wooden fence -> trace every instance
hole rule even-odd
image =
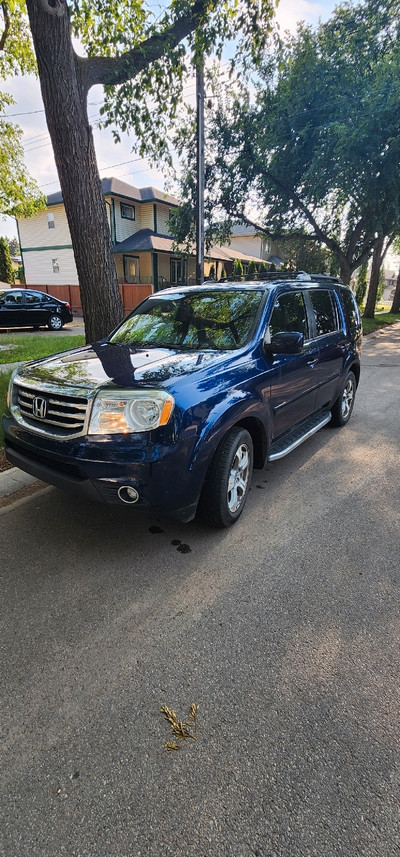
[[[15,288],[25,288],[43,292],[51,295],[70,304],[73,313],[82,314],[82,308],[79,285],[46,285],[46,284],[30,286],[16,284]],[[153,293],[153,288],[152,284],[120,284],[119,288],[124,309],[124,314],[126,315],[148,296]]]

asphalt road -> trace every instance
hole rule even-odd
[[[365,341],[361,382],[352,419],[346,429],[324,429],[288,457],[255,474],[246,511],[234,528],[212,533],[196,522],[187,525],[135,515],[132,510],[90,506],[49,487],[0,511],[1,587],[2,736],[0,854],[6,857],[338,857],[396,857],[400,854],[399,595],[399,473],[400,328]],[[166,752],[164,742],[172,737],[159,709],[165,704],[187,719],[191,703],[199,704],[197,740],[187,739],[178,751]]]

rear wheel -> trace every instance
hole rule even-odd
[[[357,384],[355,376],[350,370],[347,375],[344,382],[339,396],[331,409],[332,418],[331,419],[331,424],[335,426],[343,426],[349,421],[354,405]]]
[[[48,326],[50,330],[55,330],[53,331],[61,330],[63,326],[63,322],[61,317],[56,314],[54,314],[49,317],[48,322]]]
[[[250,435],[246,430],[239,427],[233,427],[222,440],[217,449],[204,485],[201,500],[201,509],[205,518],[210,525],[217,528],[227,527],[233,524],[239,517],[243,511],[248,494],[253,466],[253,443]]]

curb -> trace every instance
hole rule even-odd
[[[16,467],[0,472],[0,500],[6,497],[9,497],[37,482],[38,480],[33,476],[23,471]]]

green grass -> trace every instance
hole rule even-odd
[[[0,335],[0,364],[5,364],[32,360],[51,355],[60,351],[64,351],[84,344],[85,340],[83,335],[66,335],[43,336],[39,335],[34,335],[20,336]],[[5,345],[13,347],[3,349]]]
[[[385,327],[387,325],[391,325],[400,320],[400,314],[395,314],[388,312],[383,313],[379,313],[377,316],[376,314],[374,319],[367,319],[363,317],[362,318],[363,333],[367,335],[373,332],[378,329]]]

